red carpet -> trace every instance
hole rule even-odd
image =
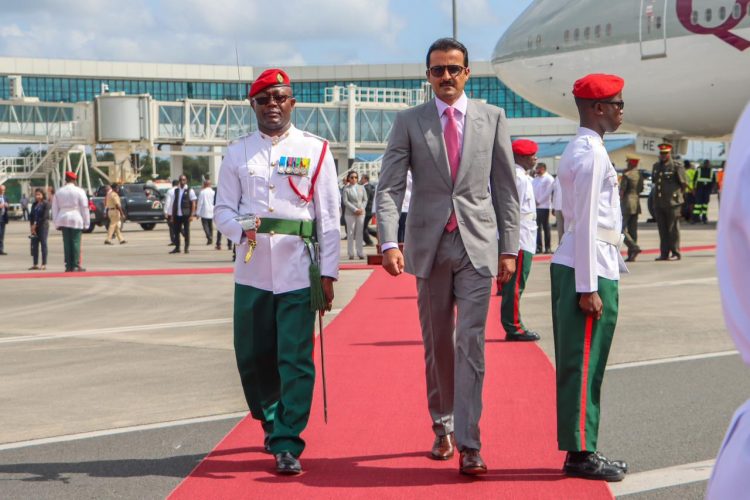
[[[488,475],[474,479],[457,474],[458,458],[441,463],[426,458],[433,439],[426,405],[423,354],[417,316],[414,279],[406,275],[396,279],[377,268],[352,301],[325,330],[326,366],[328,379],[329,425],[323,424],[321,385],[317,384],[310,424],[303,436],[309,443],[301,460],[306,473],[296,477],[276,477],[272,456],[262,453],[262,428],[248,417],[232,430],[209,456],[172,492],[170,499],[397,499],[446,498],[526,499],[612,499],[611,491],[605,483],[565,478],[560,472],[564,454],[556,450],[554,379],[552,364],[536,345],[502,342],[499,321],[499,298],[493,296],[487,335],[486,373],[482,422],[483,455],[489,467]]]
[[[220,267],[216,268],[174,268],[152,269],[115,270],[105,271],[89,271],[81,273],[34,271],[29,272],[0,274],[0,280],[5,279],[31,279],[54,278],[83,278],[106,277],[135,276],[153,276],[186,275],[229,274],[234,273],[234,267]],[[371,267],[364,264],[344,264],[339,266],[341,271],[370,269]]]

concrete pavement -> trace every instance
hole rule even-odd
[[[226,274],[193,276],[138,276],[0,281],[4,290],[0,310],[0,397],[3,409],[0,433],[0,488],[8,498],[163,498],[234,424],[237,412],[246,411],[234,363],[231,334],[232,275]],[[738,356],[722,357],[610,369],[605,378],[601,447],[606,454],[629,461],[634,474],[714,458],[732,411],[750,395],[750,379]],[[731,351],[734,347],[724,330],[714,269],[714,252],[708,251],[685,253],[681,262],[653,262],[654,255],[641,255],[621,284],[621,310],[610,365]],[[230,252],[207,246],[198,224],[194,224],[191,254],[168,255],[166,227],[147,232],[134,225],[125,225],[126,245],[104,246],[102,229],[84,237],[84,262],[89,270],[151,269],[230,266]],[[521,308],[526,325],[542,334],[541,348],[552,357],[548,263],[535,261]],[[5,239],[8,256],[0,257],[0,274],[23,271],[30,266],[25,223],[11,222]],[[705,481],[634,494],[625,498],[702,498]],[[370,271],[342,271],[334,309],[346,306]],[[715,225],[683,226],[683,247],[714,244]],[[62,270],[61,243],[58,232],[51,230],[49,271]],[[654,248],[658,245],[655,224],[641,224],[641,247]],[[67,436],[101,430],[105,435],[59,442]],[[219,420],[193,423],[186,419],[218,415]],[[166,427],[139,430],[141,426],[166,422]],[[135,427],[126,433],[106,435],[128,425]],[[46,445],[27,442],[48,437]],[[501,344],[489,343],[487,348],[501,348]]]

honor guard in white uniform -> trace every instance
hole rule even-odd
[[[69,171],[65,173],[66,184],[56,192],[52,202],[52,214],[55,227],[61,230],[64,248],[65,272],[82,272],[86,270],[81,266],[80,250],[82,230],[90,226],[90,215],[87,195],[84,190],[76,185],[77,176],[74,172]]]
[[[265,432],[265,448],[275,456],[277,471],[282,474],[297,474],[302,472],[298,457],[306,446],[300,435],[307,423],[310,411],[315,373],[313,361],[314,325],[317,313],[330,308],[333,300],[333,283],[338,276],[340,226],[339,221],[340,198],[334,161],[326,141],[295,128],[290,121],[295,101],[287,74],[278,68],[263,72],[251,87],[249,95],[260,130],[229,145],[220,170],[214,217],[218,230],[238,245],[235,266],[234,339],[237,363],[245,396],[253,417],[259,420]]]
[[[510,280],[503,285],[498,282],[498,287],[502,296],[501,309],[501,322],[506,334],[505,341],[535,341],[540,339],[538,333],[528,330],[523,323],[520,313],[520,299],[525,287],[530,270],[537,243],[537,209],[532,180],[528,173],[537,163],[538,144],[533,141],[525,139],[519,139],[512,143],[516,171],[515,182],[519,197],[520,211],[520,246],[516,262],[516,268]]]
[[[750,106],[748,104],[735,129],[727,163],[725,187],[722,192],[718,229],[716,261],[725,323],[745,363],[750,366],[750,267],[746,266],[750,251],[750,199],[745,188],[750,177]],[[750,399],[735,412],[718,455],[707,490],[706,500],[746,498],[750,487]]]
[[[615,75],[590,75],[577,81],[572,89],[580,117],[580,127],[576,136],[567,146],[560,161],[558,172],[561,189],[566,233],[552,260],[551,271],[552,306],[557,384],[557,425],[559,450],[568,451],[563,470],[569,476],[620,482],[627,471],[627,464],[619,461],[610,461],[597,451],[601,386],[618,315],[618,285],[621,271],[627,271],[620,252],[622,219],[617,174],[604,147],[604,133],[615,131],[621,125],[624,105],[622,98],[623,80]]]

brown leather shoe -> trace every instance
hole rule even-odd
[[[461,452],[460,455],[459,470],[461,474],[470,475],[479,475],[487,473],[487,468],[478,450],[468,449]]]
[[[455,438],[453,433],[442,436],[436,436],[431,452],[431,458],[435,460],[448,460],[454,456],[455,448]]]

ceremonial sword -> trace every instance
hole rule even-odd
[[[320,342],[321,364],[321,373],[323,396],[323,403],[324,421],[327,425],[328,418],[327,417],[327,391],[326,378],[325,365],[324,348],[323,325],[323,312],[318,310],[318,318],[319,330]]]

